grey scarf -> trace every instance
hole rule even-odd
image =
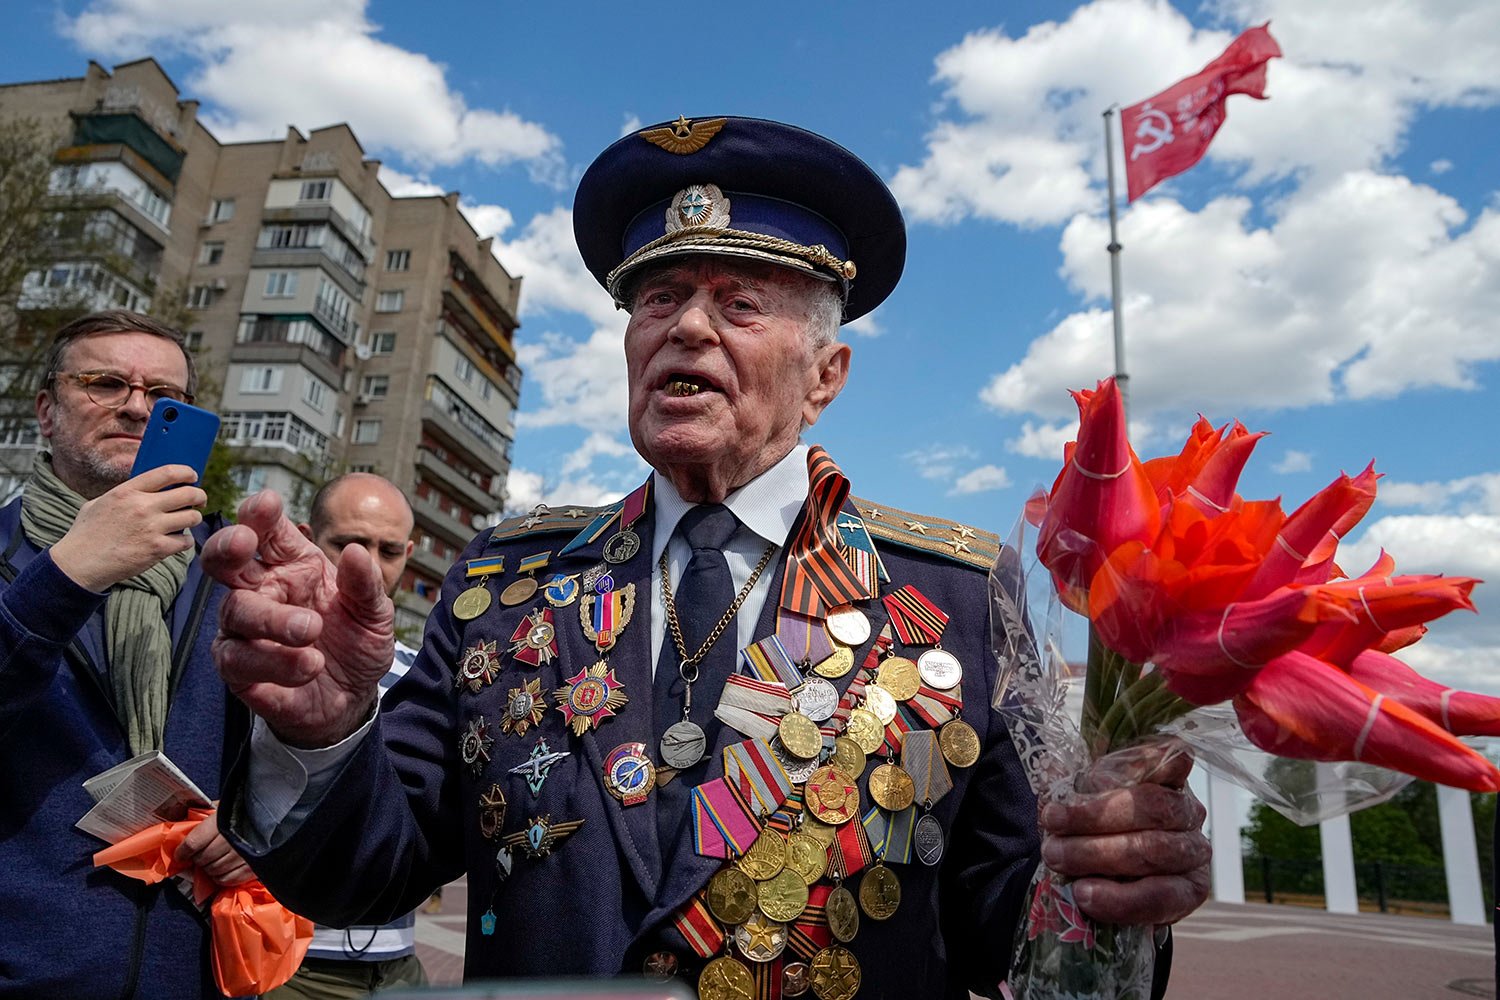
[[[167,558],[111,588],[105,604],[105,636],[109,673],[116,704],[127,731],[132,756],[162,747],[169,695],[171,639],[166,613],[182,587],[194,553],[190,549]],[[56,477],[47,454],[37,454],[22,498],[21,523],[28,539],[39,548],[51,547],[70,530],[86,500]]]

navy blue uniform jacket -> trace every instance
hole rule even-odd
[[[567,729],[551,693],[599,655],[581,630],[577,604],[554,611],[560,657],[537,668],[522,666],[507,651],[521,616],[543,604],[541,595],[514,608],[495,603],[468,623],[451,615],[452,600],[465,588],[464,560],[502,553],[512,569],[521,557],[550,549],[554,554],[542,576],[579,573],[601,563],[602,539],[560,558],[557,553],[589,520],[547,534],[546,527],[495,543],[481,532],[449,573],[414,668],[386,697],[373,731],[347,763],[331,790],[296,830],[260,853],[239,841],[258,874],[291,908],[330,925],[377,922],[417,906],[436,885],[469,873],[466,978],[637,973],[644,956],[664,946],[688,955],[671,916],[723,863],[693,853],[688,815],[677,817],[678,844],[658,844],[657,796],[627,809],[607,793],[601,779],[604,758],[617,744],[640,740],[656,756],[652,696],[650,566],[652,513],[635,524],[643,542],[636,557],[612,570],[617,587],[636,584],[635,615],[608,660],[631,700],[616,716],[578,738]],[[990,994],[1004,976],[1030,876],[1040,855],[1035,802],[1003,724],[989,708],[996,670],[990,646],[986,573],[924,552],[879,542],[891,589],[912,583],[952,618],[942,644],[964,663],[964,715],[981,737],[982,757],[971,769],[951,769],[956,786],[933,810],[947,836],[941,866],[901,865],[902,902],[896,915],[883,923],[865,919],[851,947],[864,967],[861,998],[965,997],[968,989]],[[585,824],[542,860],[517,853],[512,874],[502,882],[495,867],[497,841],[482,836],[478,796],[499,783],[509,804],[503,832],[520,830],[536,815]],[[525,761],[539,734],[534,727],[522,737],[500,733],[508,691],[538,676],[549,707],[539,729],[552,750],[571,751],[550,773],[536,797],[510,769]],[[477,694],[455,684],[455,668],[466,648],[491,640],[504,657],[500,676]],[[480,713],[496,738],[489,761],[476,777],[460,758],[460,733]],[[711,758],[675,779],[696,784],[722,773],[720,749],[746,737],[717,723],[709,731]],[[779,564],[755,636],[771,635],[784,566]],[[881,601],[863,601],[873,638],[855,653],[857,665],[888,619]],[[240,830],[243,767],[235,767],[226,801],[236,803],[231,829]],[[490,908],[498,920],[494,935],[482,935],[480,918]],[[694,690],[695,697],[717,702],[718,691]],[[511,572],[490,588],[496,593],[516,575]],[[835,682],[842,695],[854,672]]]

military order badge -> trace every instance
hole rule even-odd
[[[481,773],[490,759],[490,750],[494,744],[487,722],[480,714],[471,720],[460,737],[460,751],[463,762],[477,775]]]
[[[455,680],[456,686],[467,686],[472,693],[477,693],[486,685],[494,681],[501,668],[496,641],[480,641],[464,651]]]
[[[510,651],[518,661],[534,667],[550,662],[558,653],[555,628],[551,608],[542,608],[522,618],[512,636]]]
[[[526,681],[522,687],[509,690],[506,712],[502,724],[503,731],[507,734],[524,735],[531,726],[539,725],[547,707],[541,689],[539,679],[533,678]]]
[[[591,727],[597,728],[600,722],[613,715],[629,701],[622,682],[617,680],[612,669],[603,660],[571,677],[554,694],[558,709],[563,712],[566,722],[578,737]]]
[[[609,792],[625,806],[635,805],[645,801],[656,782],[655,766],[646,752],[645,743],[631,742],[618,746],[608,754],[604,761],[604,773],[606,786]]]

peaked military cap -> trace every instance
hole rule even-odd
[[[705,253],[766,261],[839,283],[846,298],[845,323],[869,312],[882,302],[896,285],[904,267],[906,239],[904,223],[894,197],[879,176],[855,155],[827,138],[794,126],[762,119],[734,117],[679,119],[646,128],[616,141],[595,160],[580,180],[573,211],[576,242],[591,273],[621,303],[631,274],[646,263],[675,255]]]

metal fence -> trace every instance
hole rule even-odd
[[[1428,913],[1445,916],[1448,912],[1448,896],[1444,869],[1440,866],[1413,866],[1370,861],[1355,863],[1356,890],[1362,907],[1385,912]],[[1298,903],[1306,905],[1323,905],[1325,888],[1321,860],[1282,859],[1248,854],[1243,860],[1244,884],[1247,899],[1259,897],[1268,903]]]

